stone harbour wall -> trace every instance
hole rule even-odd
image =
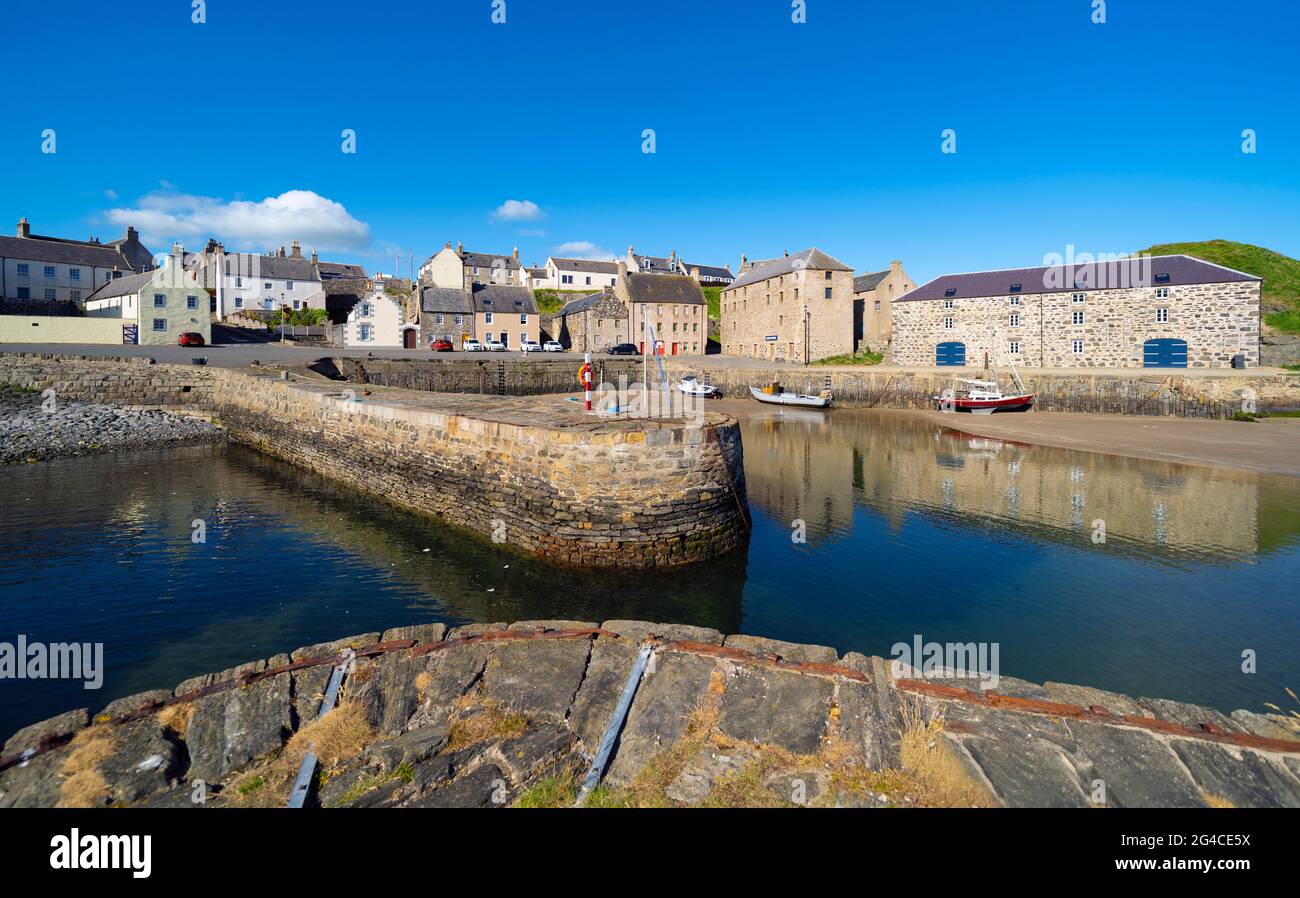
[[[1259,411],[1300,409],[1300,376],[1258,374],[1186,376],[1163,370],[1151,373],[1053,373],[1019,372],[1027,389],[1036,395],[1035,409],[1041,411],[1225,418],[1243,409],[1243,402],[1250,399]],[[829,385],[839,406],[914,409],[934,408],[932,397],[953,386],[953,377],[974,377],[979,371],[959,368],[906,370],[863,367],[821,367],[754,369],[673,360],[664,363],[676,375],[689,372],[704,375],[727,396],[748,398],[748,386],[760,387],[775,380],[794,391],[814,394]],[[1010,385],[1003,374],[1004,388]]]
[[[595,420],[562,400],[490,399],[411,393],[364,397],[329,386],[219,371],[213,408],[232,439],[405,507],[424,513],[557,563],[636,567],[687,563],[723,554],[742,545],[746,535],[743,459],[738,424],[726,415],[709,415],[700,427],[683,421]]]
[[[215,368],[0,355],[0,382],[35,390],[54,388],[62,399],[137,405],[189,406],[213,412],[229,438],[357,489],[555,563],[632,567],[684,564],[724,554],[744,544],[748,526],[741,438],[735,419],[711,412],[699,420],[599,419],[584,414],[578,405],[557,398],[529,399],[383,391]]]
[[[1217,710],[1177,701],[1133,697],[1083,686],[1001,677],[994,690],[945,670],[923,678],[880,657],[678,624],[611,620],[407,626],[311,645],[216,673],[198,674],[174,687],[118,698],[97,714],[84,707],[24,728],[5,741],[0,756],[0,807],[74,806],[209,807],[284,807],[306,745],[324,746],[307,803],[325,807],[454,807],[571,806],[643,644],[653,648],[593,806],[918,807],[1300,807],[1300,728],[1283,714]],[[332,667],[356,652],[336,709],[313,724]]]

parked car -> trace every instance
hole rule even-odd
[[[559,342],[552,340],[548,340],[543,345],[543,350],[546,352],[563,352],[564,350],[563,346]]]
[[[631,343],[621,343],[604,348],[605,353],[613,355],[634,355],[641,354],[636,345]]]
[[[543,348],[541,344],[537,342],[529,340],[525,340],[521,342],[520,348],[524,353],[543,351]]]
[[[494,340],[489,340],[484,345],[487,351],[506,351],[507,347],[501,342]]]
[[[194,346],[201,347],[205,346],[205,341],[201,333],[195,332],[185,332],[180,334],[178,341],[178,346]]]
[[[431,341],[430,349],[435,352],[449,352],[454,351],[454,347],[450,339],[443,338]]]
[[[476,339],[470,339],[465,341],[462,348],[466,352],[478,352],[485,351],[484,345]]]

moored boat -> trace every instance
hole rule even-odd
[[[757,400],[768,404],[820,408],[825,408],[831,405],[832,397],[829,391],[824,391],[818,396],[813,396],[788,392],[781,390],[778,384],[772,384],[769,391],[750,386],[751,395]]]
[[[985,415],[1000,411],[1022,411],[1032,406],[1035,396],[1025,389],[1014,369],[1010,372],[1017,388],[1010,394],[1004,393],[996,380],[956,378],[956,386],[934,397],[937,409],[946,412],[965,412]]]
[[[704,397],[709,397],[715,395],[717,391],[717,387],[713,385],[700,382],[696,376],[692,375],[687,375],[676,385],[678,390],[688,395]]]

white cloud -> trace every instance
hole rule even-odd
[[[133,208],[112,208],[106,214],[107,221],[120,226],[135,225],[147,244],[166,245],[174,239],[193,244],[210,236],[225,242],[228,248],[243,250],[265,250],[298,239],[304,247],[332,251],[356,251],[368,245],[371,238],[369,226],[353,217],[343,205],[307,190],[292,190],[259,201],[231,200],[185,194],[163,190],[144,195]]]
[[[589,241],[571,241],[555,246],[551,254],[557,257],[604,261],[611,261],[619,258],[616,254]]]
[[[112,200],[118,199],[118,195],[116,191],[112,189],[104,189],[104,195],[107,199]]]
[[[491,218],[495,221],[534,221],[545,218],[545,213],[537,204],[529,200],[521,200],[509,199],[494,210]]]

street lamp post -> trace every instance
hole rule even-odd
[[[285,295],[283,291],[281,294],[282,318],[281,342],[284,343],[286,338],[287,320],[287,306],[285,303]]]

